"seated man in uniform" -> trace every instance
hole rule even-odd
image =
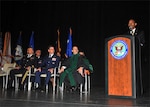
[[[73,46],[72,50],[73,54],[72,56],[64,61],[61,68],[59,72],[60,74],[60,81],[59,85],[61,86],[65,79],[66,77],[69,80],[70,84],[69,90],[72,92],[72,91],[76,91],[76,90],[80,83],[81,84],[83,81],[84,73],[84,69],[89,69],[87,65],[84,60],[84,57],[79,54],[79,51],[77,46]]]
[[[38,69],[38,68],[42,67],[43,58],[41,56],[41,50],[39,49],[38,48],[35,52],[36,65],[35,66],[35,75],[39,72]],[[38,86],[38,84],[36,84],[36,89]],[[38,81],[36,80],[33,82]],[[38,78],[34,78],[36,79]]]
[[[10,71],[10,78],[9,78],[9,88],[11,88],[12,87],[12,83],[14,81],[15,78],[15,74],[23,74],[23,77],[26,71],[29,70],[31,67],[35,65],[35,57],[34,57],[34,51],[33,48],[30,47],[27,49],[27,55],[24,56],[21,62],[21,64],[17,66],[16,68]],[[20,84],[20,86],[22,86],[22,87],[20,87],[22,89],[23,86],[22,85],[23,85],[24,82],[24,80],[23,81],[21,81],[22,82],[22,85]],[[22,79],[21,80],[22,80]],[[20,83],[20,82],[19,83]]]
[[[34,68],[36,65],[36,61],[33,48],[31,47],[29,47],[27,51],[27,54],[23,59],[22,63],[24,67],[23,73],[21,81],[20,89],[23,89],[24,83],[28,82],[27,81],[27,75],[30,71],[31,69],[31,73],[34,73]],[[31,81],[34,82],[33,79],[33,77],[31,77]]]
[[[43,66],[37,69],[35,78],[35,82],[38,83],[39,87],[37,87],[41,89],[41,82],[40,75],[42,74],[46,74],[47,75],[45,80],[45,87],[47,85],[48,85],[49,81],[50,81],[51,75],[53,72],[55,67],[58,67],[60,58],[54,54],[55,52],[54,46],[49,46],[48,49],[48,56],[46,56],[43,60],[42,65]],[[44,91],[45,89],[45,88],[44,86]],[[42,89],[43,91],[43,88]]]

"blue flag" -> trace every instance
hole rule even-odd
[[[22,47],[22,40],[21,31],[17,41],[17,45],[21,45]]]
[[[15,50],[15,58],[14,56],[15,61],[19,64],[20,61],[23,57],[22,44],[22,40],[21,31],[20,34],[18,38]]]
[[[34,33],[33,30],[30,38],[29,47],[30,47],[34,49]]]
[[[67,57],[73,56],[72,55],[72,31],[70,27],[70,31],[68,36],[67,45],[66,53]]]

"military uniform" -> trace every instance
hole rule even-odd
[[[31,73],[34,73],[34,67],[36,66],[36,58],[35,58],[35,55],[27,55],[25,58],[23,58],[22,66],[24,70],[23,70],[23,75],[22,76],[21,84],[24,84],[26,82],[26,76],[28,76],[26,75],[26,72],[29,72],[27,70],[26,67],[31,67]],[[33,80],[34,78],[31,78],[31,81],[34,82],[34,80]],[[24,78],[25,78],[25,79]],[[24,79],[24,80],[23,80]]]
[[[35,68],[37,69],[42,67],[43,62],[43,58],[41,57],[36,57],[36,67]],[[36,71],[35,74],[35,82],[41,84],[40,75],[42,72],[38,71]]]
[[[51,56],[46,56],[43,60],[41,70],[42,68],[41,72],[36,72],[36,76],[35,79],[36,77],[35,82],[38,83],[40,85],[41,85],[41,81],[40,76],[42,74],[46,74],[47,75],[45,80],[45,84],[46,86],[49,82],[51,77],[51,72],[47,70],[53,68],[58,67],[60,58],[58,56],[54,55]]]
[[[41,57],[35,57],[36,63],[35,68],[39,69],[37,68],[42,67],[43,58]]]
[[[33,55],[27,55],[25,56],[24,56],[22,60],[20,66],[19,64],[20,68],[21,69],[14,69],[10,71],[10,80],[9,85],[11,88],[12,83],[15,78],[15,75],[18,74],[23,74],[23,77],[26,71],[28,70],[25,68],[30,66],[32,68],[36,65],[35,58],[35,56]],[[33,68],[31,71],[33,72]]]

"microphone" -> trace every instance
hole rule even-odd
[[[131,26],[129,26],[129,30],[132,30],[134,28]]]

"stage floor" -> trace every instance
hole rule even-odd
[[[84,93],[80,94],[79,92],[71,93],[64,92],[62,93],[60,92],[54,93],[50,90],[49,92],[29,91],[23,91],[17,90],[19,91],[10,90],[6,90],[0,89],[0,107],[77,107],[75,106],[80,107],[150,107],[150,95],[149,91],[146,92],[143,97],[135,99],[119,98],[112,98],[105,96],[105,94],[104,89],[97,87],[93,87],[90,92],[91,93]]]

